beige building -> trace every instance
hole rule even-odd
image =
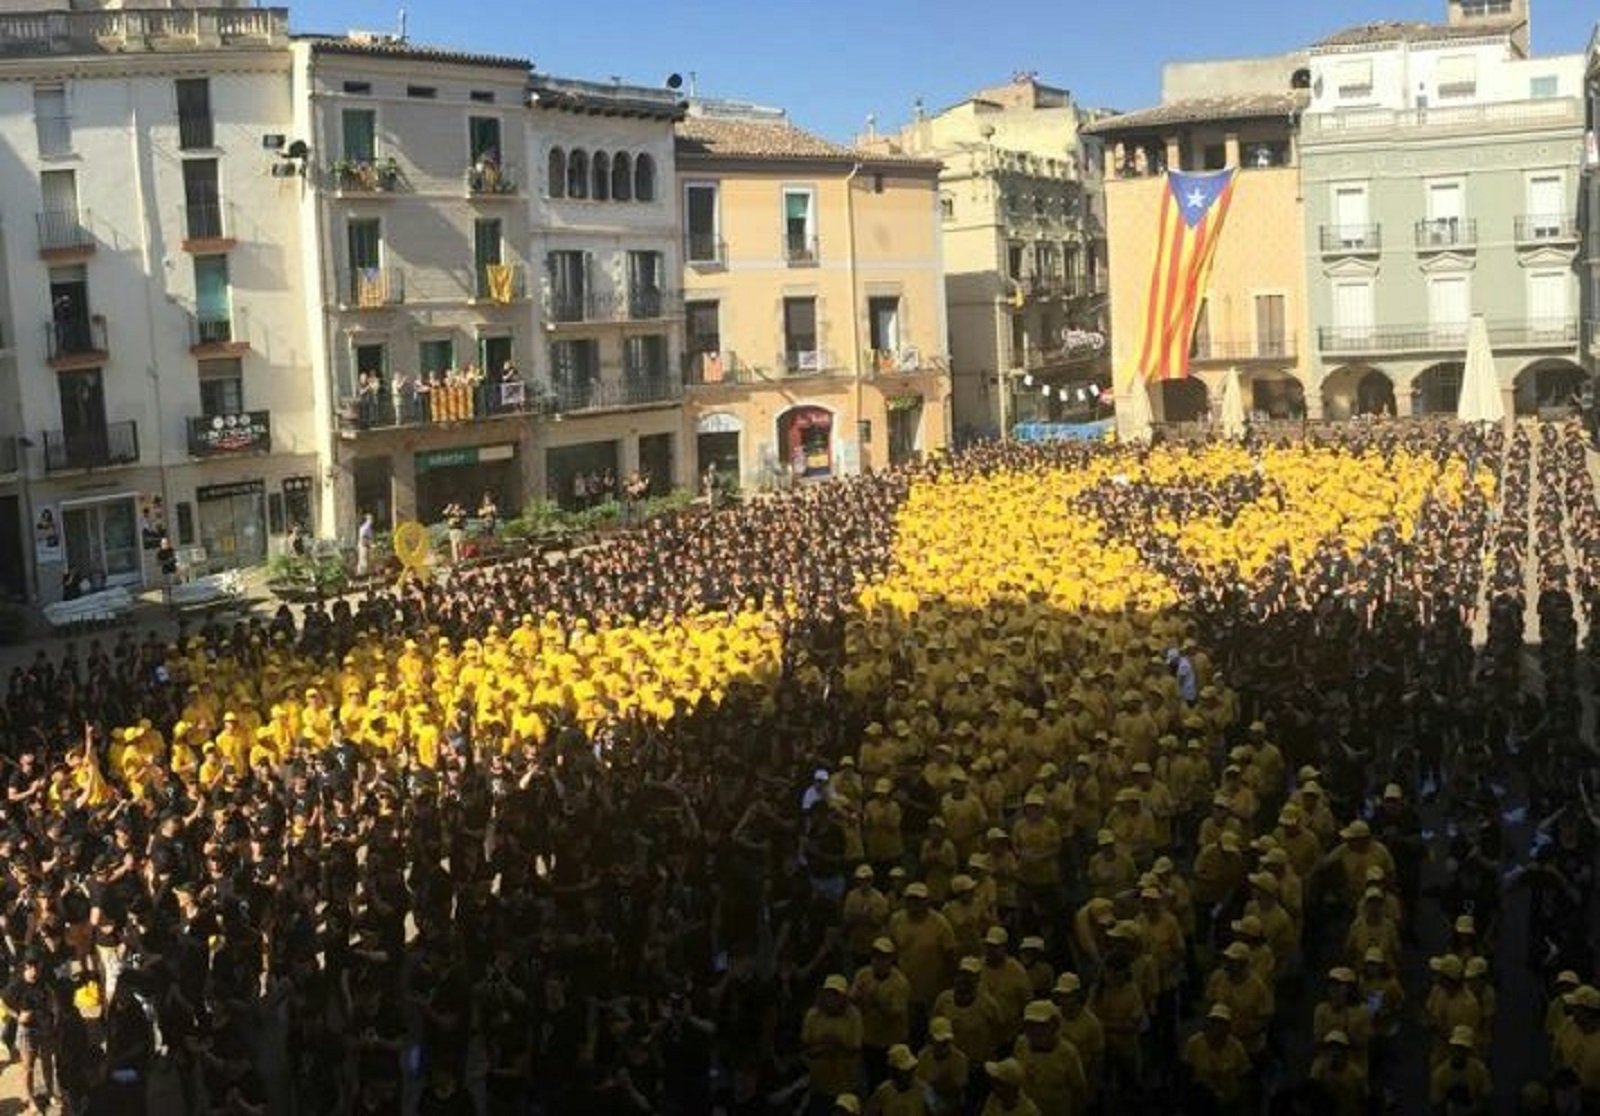
[[[1011,82],[990,88],[933,115],[922,114],[893,135],[862,137],[865,149],[940,159],[940,213],[950,330],[955,432],[959,439],[987,434],[1024,420],[1093,418],[1092,386],[1107,384],[1105,234],[1099,141],[1081,131],[1089,116],[1064,89],[1041,84],[1031,75],[1019,74]]]
[[[780,111],[715,103],[694,103],[679,126],[676,159],[684,236],[685,348],[684,375],[688,424],[695,432],[697,467],[758,487],[792,474],[815,477],[882,468],[947,443],[949,385],[936,161],[893,155],[874,155],[836,145],[794,127]]]

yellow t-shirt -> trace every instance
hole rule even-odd
[[[801,1038],[813,1087],[818,1092],[829,1097],[857,1090],[861,1076],[862,1019],[856,1007],[848,1006],[839,1015],[831,1015],[815,1007],[807,1011],[803,1022]]]

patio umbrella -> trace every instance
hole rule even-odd
[[[1149,443],[1152,437],[1152,416],[1147,384],[1136,369],[1131,371],[1122,391],[1118,393],[1116,410],[1118,437],[1123,440],[1140,443]]]
[[[1474,315],[1470,324],[1465,365],[1456,416],[1463,423],[1502,423],[1505,418],[1504,404],[1491,350],[1486,322],[1481,315]]]
[[[1220,423],[1223,436],[1230,439],[1242,439],[1245,432],[1245,417],[1242,396],[1242,387],[1239,370],[1235,367],[1229,369],[1224,382],[1221,402]]]

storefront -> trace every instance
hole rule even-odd
[[[264,480],[257,479],[197,487],[196,496],[200,542],[205,551],[207,567],[213,570],[239,568],[259,564],[265,560],[267,551],[266,488]]]
[[[514,442],[493,445],[457,447],[419,452],[414,457],[417,519],[425,524],[441,521],[445,507],[456,502],[473,515],[481,505],[485,494],[491,494],[502,516],[510,517],[520,511],[523,498],[520,472]]]
[[[62,502],[58,519],[65,546],[66,570],[76,582],[86,580],[94,590],[110,586],[136,586],[142,584],[141,543],[138,521],[137,497],[131,493],[114,497]]]
[[[925,400],[919,393],[889,397],[886,404],[888,427],[888,450],[890,466],[897,465],[914,460],[921,449],[921,427]]]
[[[800,406],[787,411],[778,418],[778,442],[793,476],[811,478],[831,476],[834,469],[833,438],[833,414],[825,408],[814,406]]]
[[[611,495],[615,497],[620,478],[619,473],[619,441],[605,440],[551,448],[546,451],[546,472],[547,498],[569,511],[604,502],[606,495],[604,478],[611,477]]]
[[[737,488],[742,477],[741,454],[742,423],[738,416],[727,412],[715,412],[699,416],[696,425],[696,453],[697,473],[703,478],[707,470],[714,466],[721,483],[728,488]]]

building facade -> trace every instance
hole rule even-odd
[[[292,113],[287,12],[222,3],[203,8],[0,13],[0,153],[0,196],[6,209],[0,241],[6,374],[0,377],[0,426],[8,452],[0,453],[0,563],[10,595],[50,601],[68,584],[139,585],[155,573],[155,546],[168,534],[197,571],[251,564],[265,558],[269,538],[298,521],[315,530],[319,441],[309,382],[310,343],[301,312],[296,183],[269,174]]]
[[[694,102],[677,132],[677,186],[684,240],[686,420],[694,431],[696,468],[748,486],[767,486],[787,477],[818,477],[886,467],[947,444],[950,416],[943,273],[940,257],[937,162],[857,151],[827,142],[796,128],[778,110]]]
[[[1405,414],[1453,411],[1459,394],[1469,319],[1480,314],[1487,322],[1508,414],[1564,404],[1584,378],[1579,361],[1578,198],[1585,139],[1583,56],[1529,57],[1526,0],[1486,3],[1450,0],[1448,21],[1441,24],[1384,23],[1351,28],[1315,44],[1308,52],[1310,101],[1303,116],[1300,137],[1311,314],[1319,324],[1316,339],[1323,413],[1335,418],[1376,410]]]
[[[861,137],[863,148],[940,160],[940,215],[949,320],[954,426],[958,440],[992,434],[1021,420],[1092,417],[1099,387],[1109,383],[1106,245],[1099,139],[1082,130],[1089,117],[1065,89],[1040,84],[1032,75],[1019,74],[1009,83],[987,89],[936,114],[922,113],[894,135]]]

